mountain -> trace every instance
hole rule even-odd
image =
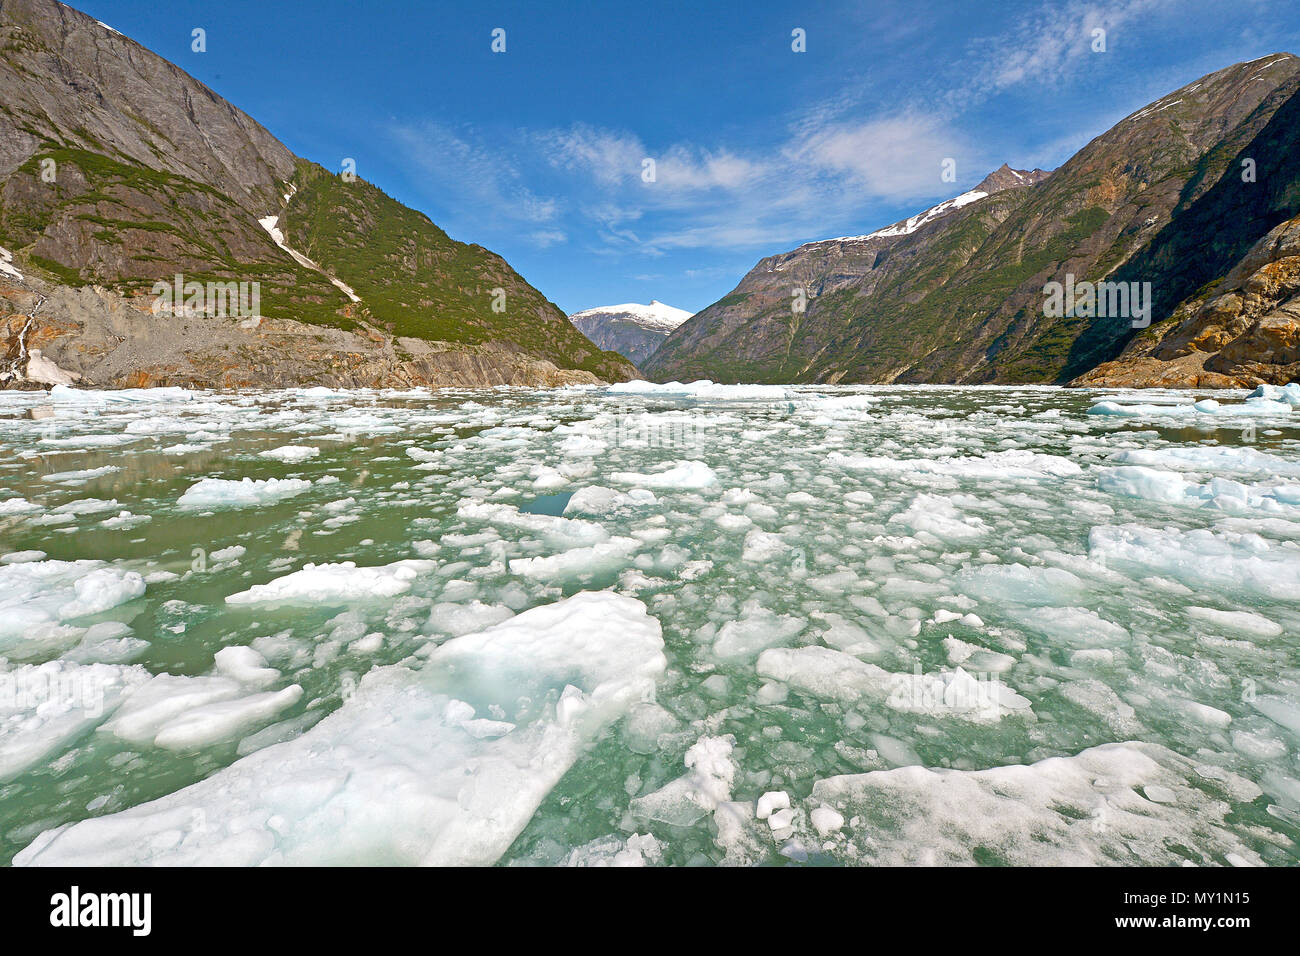
[[[599,348],[617,352],[639,365],[658,349],[671,332],[691,317],[692,313],[652,300],[649,305],[632,303],[602,307],[582,311],[569,316],[570,322]]]
[[[623,357],[594,348],[556,307],[497,255],[479,246],[454,241],[424,215],[403,206],[363,179],[330,172],[292,153],[259,124],[180,69],[114,30],[54,0],[0,0],[0,245],[12,268],[0,274],[0,384],[37,384],[51,376],[91,384],[282,385],[538,384],[627,379],[636,371]],[[157,310],[159,282],[172,285],[179,273],[182,293]],[[239,301],[242,309],[226,308],[227,283],[249,283]],[[208,295],[193,301],[184,284],[193,282]]]
[[[1300,379],[1300,215],[1272,229],[1222,279],[1209,284],[1203,292],[1179,306],[1172,318],[1131,341],[1117,359],[1105,362],[1073,381],[1073,385],[1100,387],[1248,387],[1263,384],[1279,385]]]
[[[645,365],[646,374],[660,380],[706,377],[722,381],[875,382],[1068,382],[1122,353],[1138,333],[1132,316],[1093,317],[1085,307],[1051,315],[1045,286],[1100,281],[1150,283],[1150,317],[1158,320],[1194,309],[1270,231],[1300,213],[1300,193],[1294,186],[1300,153],[1293,148],[1300,61],[1288,54],[1276,54],[1209,74],[1120,121],[1052,173],[1019,173],[1004,166],[972,192],[867,236],[816,242],[761,261],[730,294],[684,323]],[[1253,160],[1256,181],[1243,181],[1244,160]],[[791,307],[798,290],[807,300],[803,313]]]

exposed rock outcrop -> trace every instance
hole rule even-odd
[[[1300,379],[1300,216],[1276,227],[1250,250],[1246,256],[1212,290],[1184,304],[1172,318],[1152,328],[1149,334],[1134,340],[1119,358],[1105,363],[1073,381],[1073,385],[1116,387],[1252,387],[1262,384],[1280,385]]]

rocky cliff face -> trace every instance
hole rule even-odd
[[[1151,283],[1153,319],[1167,317],[1201,287],[1222,277],[1269,230],[1300,212],[1300,199],[1290,187],[1263,189],[1266,173],[1276,183],[1292,183],[1300,155],[1289,144],[1288,131],[1295,129],[1300,62],[1286,53],[1219,70],[1141,109],[1087,145],[1058,170],[1021,184],[1013,170],[1000,170],[977,190],[989,195],[952,206],[931,219],[922,214],[911,231],[896,225],[862,237],[816,243],[761,261],[731,293],[684,324],[646,364],[655,379],[706,377],[724,381],[897,382],[1065,382],[1118,355],[1134,336],[1132,315],[1098,317],[1079,309],[1060,316],[1045,314],[1044,287],[1050,282],[1119,280]],[[1258,167],[1255,183],[1241,179],[1246,158]],[[804,312],[791,307],[799,291],[807,298]]]
[[[570,322],[599,348],[619,353],[640,366],[662,345],[670,333],[691,317],[690,312],[653,300],[649,305],[633,303],[595,308],[570,315]]]
[[[11,255],[14,274],[0,274],[0,349],[0,378],[19,385],[52,374],[43,364],[29,377],[29,341],[44,342],[43,357],[88,384],[119,385],[128,379],[219,384],[231,378],[263,384],[338,384],[339,366],[355,367],[347,379],[373,384],[389,374],[441,384],[492,384],[529,378],[541,385],[570,369],[575,380],[621,380],[636,374],[629,361],[593,347],[557,308],[488,249],[453,241],[432,222],[359,179],[348,181],[294,155],[261,126],[175,66],[87,16],[52,0],[0,0],[0,243]],[[151,316],[156,281],[173,282],[177,273],[198,284],[256,283],[258,326],[219,317],[202,326],[178,309]],[[211,353],[208,333],[227,325],[229,343],[250,353],[231,367]],[[319,347],[281,349],[265,330],[302,326]],[[370,354],[353,344],[382,342],[392,355],[377,363],[339,357]],[[405,340],[427,343],[439,360],[408,363]],[[91,298],[68,295],[63,290],[97,286]],[[111,357],[104,336],[124,336]],[[127,313],[147,319],[118,322]],[[459,349],[465,360],[448,360]]]
[[[1225,277],[1206,292],[1183,304],[1168,321],[1152,327],[1149,333],[1134,339],[1117,359],[1102,364],[1071,383],[1080,386],[1129,387],[1253,387],[1263,383],[1279,385],[1300,379],[1300,216],[1273,228]]]

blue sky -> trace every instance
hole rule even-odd
[[[866,233],[970,188],[1004,160],[1019,168],[1052,168],[1124,116],[1206,72],[1278,51],[1300,52],[1300,0],[1098,0],[1094,2],[923,0],[798,3],[763,0],[640,0],[496,2],[489,0],[221,0],[73,0],[75,5],[174,62],[260,121],[296,153],[335,170],[350,156],[359,175],[432,218],[455,238],[494,249],[565,311],[654,298],[695,312],[726,294],[757,260],[813,239]],[[207,52],[191,51],[192,29],[206,30]],[[492,30],[505,29],[506,52],[491,52]],[[791,50],[794,28],[806,33],[806,53]],[[940,178],[947,157],[956,161],[956,183]],[[1105,52],[1093,52],[1094,29],[1105,29]],[[646,158],[655,160],[653,183],[642,177]]]

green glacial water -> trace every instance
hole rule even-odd
[[[537,390],[0,393],[0,860],[21,864],[622,864],[1175,863],[1295,865],[1300,853],[1300,396],[1151,392],[1106,395],[1053,388],[662,386]]]

